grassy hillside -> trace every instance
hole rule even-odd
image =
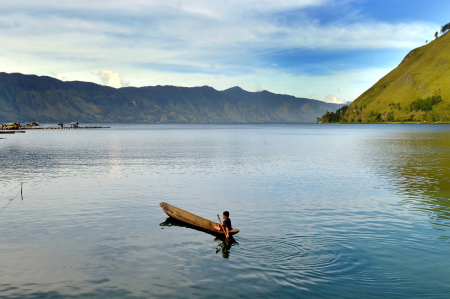
[[[450,122],[450,34],[445,34],[426,45],[411,51],[397,67],[359,97],[351,104],[340,119],[341,122],[421,122]]]
[[[143,88],[127,87],[118,89],[85,82],[64,82],[53,78],[30,75],[0,73],[0,122],[22,122],[26,121],[49,122],[68,122],[72,121],[87,122],[112,122],[187,123],[280,123],[291,122],[296,123],[315,122],[317,116],[321,115],[327,111],[337,109],[340,105],[325,103],[320,101],[271,93],[267,91],[257,92],[248,92],[237,87],[222,91],[218,91],[208,86],[189,88],[166,86],[142,87]]]

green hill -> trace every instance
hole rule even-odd
[[[340,122],[421,122],[450,122],[450,34],[445,34],[426,45],[409,52],[397,68],[393,70],[360,96],[338,117],[335,113],[322,116],[321,121],[326,122],[330,119]]]
[[[257,92],[248,92],[238,87],[231,88],[224,91],[218,91],[208,86],[188,88],[170,86],[136,87],[127,87],[118,89],[85,82],[64,82],[50,77],[29,75],[0,73],[0,122],[29,122],[33,121],[42,122],[68,122],[72,121],[87,122],[106,122],[193,123],[300,123],[315,122],[317,116],[321,115],[328,110],[335,110],[342,105],[326,103],[320,101],[271,93],[267,91]]]

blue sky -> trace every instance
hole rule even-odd
[[[386,0],[371,1],[359,0],[250,0],[246,1],[166,0],[143,1],[85,0],[71,1],[39,0],[0,1],[0,71],[52,76],[67,81],[77,80],[93,82],[114,87],[163,85],[194,86],[208,85],[220,90],[238,86],[250,91],[268,90],[273,92],[333,102],[352,101],[397,65],[410,50],[425,44],[441,26],[449,22],[450,1]]]

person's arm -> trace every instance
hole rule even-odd
[[[226,237],[228,240],[229,236],[229,230],[227,225],[226,230]]]

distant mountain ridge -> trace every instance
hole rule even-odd
[[[326,112],[335,110],[343,105],[322,102],[315,100],[271,93],[267,91],[255,92],[248,92],[238,87],[234,87],[223,91],[218,91],[209,86],[187,88],[171,86],[127,87],[117,89],[92,83],[76,81],[66,82],[50,77],[45,76],[25,75],[17,73],[8,74],[0,72],[0,122],[20,121],[57,122],[68,122],[72,121],[87,122],[108,122],[181,123],[309,123],[316,122],[316,118]]]

